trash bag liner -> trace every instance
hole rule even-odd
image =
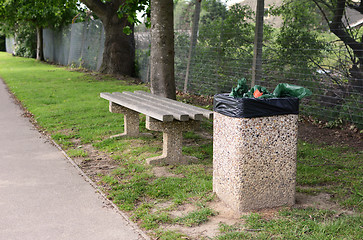
[[[243,118],[250,118],[259,117],[280,115],[293,114],[299,114],[299,98],[292,97],[284,98],[267,98],[263,99],[257,98],[235,98],[231,96],[227,93],[223,94],[218,94],[214,96],[214,111],[219,113],[230,117]]]

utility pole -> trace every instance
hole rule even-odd
[[[199,26],[199,22],[201,9],[201,1],[203,0],[196,0],[195,3],[195,8],[194,12],[192,30],[190,44],[188,58],[187,64],[186,75],[184,85],[184,93],[187,93],[188,84],[190,68],[190,65],[194,55],[195,47],[197,42],[197,38]]]
[[[252,69],[252,76],[251,87],[253,87],[258,82],[261,80],[262,70],[262,55],[263,37],[263,33],[264,11],[264,0],[257,0],[256,13],[256,23],[255,32],[254,49],[254,53]]]

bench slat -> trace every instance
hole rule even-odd
[[[173,115],[167,112],[160,109],[156,109],[139,102],[140,101],[131,100],[125,96],[116,95],[118,96],[116,96],[110,93],[105,92],[100,94],[100,97],[133,110],[141,113],[151,117],[158,120],[165,122],[170,122],[174,120],[174,119]]]
[[[134,100],[138,102],[144,102],[146,99],[147,104],[151,107],[157,109],[162,109],[162,110],[167,112],[172,115],[173,115],[174,118],[180,121],[188,121],[189,119],[189,114],[182,111],[179,111],[176,109],[166,105],[167,104],[160,104],[160,102],[156,101],[147,101],[148,99],[145,98],[141,96],[135,95],[134,93],[125,91],[126,92],[119,93],[121,92],[115,92],[112,94],[119,96],[124,96],[130,99]]]
[[[152,101],[155,103],[164,107],[167,106],[167,107],[172,109],[176,109],[180,112],[186,114],[188,114],[191,119],[196,120],[202,120],[204,117],[202,113],[191,108],[181,105],[177,104],[179,103],[178,101],[166,98],[161,98],[154,95],[153,94],[149,95],[142,91],[136,91],[132,94],[134,94],[143,98],[147,100]]]
[[[170,99],[169,99],[159,96],[147,92],[141,91],[135,91],[135,94],[146,96],[147,96],[153,99],[158,99],[163,102],[171,102],[172,105],[180,107],[184,109],[191,110],[203,115],[205,118],[209,119],[213,118],[213,112],[208,110],[197,107],[187,104]]]

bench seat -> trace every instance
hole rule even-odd
[[[213,118],[213,112],[208,110],[149,93],[144,91],[126,92],[119,92],[109,93],[105,92],[100,94],[101,98],[105,99],[109,101],[109,108],[110,112],[124,114],[124,133],[112,136],[110,137],[130,136],[134,137],[140,135],[139,130],[139,113],[146,115],[146,128],[150,130],[159,131],[163,131],[163,156],[147,159],[148,164],[182,164],[190,162],[181,152],[182,146],[182,131],[190,131],[198,127],[201,120]]]

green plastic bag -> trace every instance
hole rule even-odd
[[[253,88],[249,89],[246,83],[246,78],[241,78],[243,79],[238,80],[238,84],[236,88],[232,88],[230,95],[235,98],[257,98],[261,99],[270,98],[278,98],[295,97],[301,99],[308,96],[312,95],[312,93],[309,89],[299,86],[291,84],[285,83],[281,83],[277,85],[272,94],[266,88],[256,84]]]
[[[243,95],[244,98],[270,98],[274,97],[266,88],[259,85],[255,85],[255,86],[248,91],[248,92]]]
[[[241,78],[243,79],[238,80],[238,83],[236,88],[232,88],[230,95],[231,96],[235,98],[241,98],[243,97],[245,93],[247,93],[249,89],[246,83],[246,79],[245,78]]]
[[[295,97],[301,99],[308,96],[312,95],[312,93],[309,89],[299,86],[285,83],[281,83],[277,85],[273,93],[274,96],[278,98],[291,97]]]

